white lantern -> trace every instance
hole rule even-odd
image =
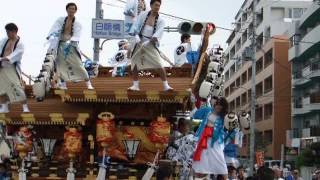
[[[244,111],[239,114],[239,119],[241,127],[245,129],[246,130],[250,129],[251,120],[250,115],[246,112]]]
[[[203,81],[199,89],[199,95],[201,98],[205,98],[205,99],[209,97],[215,86],[215,85],[210,82],[206,81]]]
[[[46,84],[44,79],[41,75],[39,78],[38,76],[38,79],[34,81],[33,88],[33,93],[35,97],[38,102],[41,101],[43,101],[45,96],[46,89],[45,88]]]
[[[237,115],[235,114],[237,113],[231,112],[227,114],[224,119],[224,127],[228,130],[230,131],[234,129],[239,128],[239,120]]]

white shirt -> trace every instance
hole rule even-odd
[[[47,37],[49,37],[49,47],[48,52],[54,52],[57,50],[58,46],[61,36],[63,25],[66,17],[61,17],[57,19],[51,28]],[[80,40],[82,27],[79,21],[77,21],[77,18],[76,18],[73,25],[73,35],[71,36],[70,41],[79,42]],[[80,53],[79,49],[78,50]]]
[[[188,63],[187,56],[187,52],[191,51],[191,44],[189,43],[184,43],[180,44],[175,50],[174,55],[174,63],[176,67],[181,67],[183,64]]]
[[[136,21],[131,29],[130,34],[132,36],[139,35],[139,34],[146,19],[149,12],[147,11],[143,11],[138,17]],[[165,22],[161,16],[160,14],[159,16],[156,27],[156,31],[151,37],[157,38],[157,39],[160,44],[160,41],[163,35],[165,24]],[[147,26],[146,24],[145,29]]]
[[[24,53],[24,45],[20,38],[15,50],[10,54],[7,56],[5,57],[8,58],[10,63],[16,65],[16,69],[19,75],[21,74],[21,67],[20,69],[22,57]],[[7,42],[8,38],[5,38],[0,41],[0,50],[1,52],[4,47],[6,42]]]
[[[124,50],[119,50],[111,59],[109,62],[112,67],[119,66],[126,66],[130,64],[129,59],[128,61],[127,54],[128,50],[126,50],[122,49]]]

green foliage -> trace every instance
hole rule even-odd
[[[320,165],[320,142],[316,142],[318,143],[313,143],[310,147],[302,151],[298,157],[297,157],[296,161],[296,165],[299,169],[302,166],[308,166],[310,167],[316,165]]]

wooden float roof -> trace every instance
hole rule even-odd
[[[169,83],[175,90],[171,92],[164,92],[162,83],[159,79],[155,78],[140,78],[140,87],[141,91],[137,92],[127,91],[127,88],[131,86],[132,82],[130,78],[125,77],[123,78],[97,78],[92,81],[95,90],[86,90],[86,86],[84,82],[76,83],[68,83],[68,90],[54,90],[55,94],[60,96],[64,102],[82,102],[121,103],[182,103],[187,100],[191,93],[188,90],[190,87],[191,78],[168,78]]]
[[[93,114],[92,103],[123,103],[127,104],[148,103],[164,103],[185,104],[189,101],[190,93],[188,90],[191,86],[191,81],[192,79],[188,72],[190,73],[191,69],[185,68],[180,69],[168,70],[171,74],[168,78],[169,85],[175,89],[171,92],[163,92],[163,84],[159,78],[145,77],[140,77],[140,87],[141,91],[135,92],[127,91],[127,88],[132,85],[132,80],[128,77],[110,77],[110,73],[105,69],[99,72],[99,77],[92,80],[92,83],[96,90],[86,90],[85,82],[73,83],[68,83],[68,90],[53,90],[51,94],[42,102],[36,102],[32,94],[32,86],[26,86],[26,92],[28,96],[28,103],[31,113],[22,113],[22,108],[20,104],[14,104],[10,105],[10,113],[6,114],[0,114],[0,121],[4,121],[8,124],[17,125],[23,125],[27,124],[36,125],[85,125],[88,119],[90,119]]]

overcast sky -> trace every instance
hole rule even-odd
[[[46,52],[44,45],[47,34],[52,25],[57,18],[66,15],[65,6],[71,0],[1,0],[0,13],[0,37],[2,38],[6,36],[4,28],[5,24],[9,22],[13,22],[17,24],[19,28],[19,34],[26,47],[22,65],[23,72],[33,75],[37,75],[39,71]],[[232,28],[231,24],[234,20],[234,17],[244,0],[163,0],[161,11],[173,15],[197,21],[214,22],[216,26]],[[83,26],[82,36],[80,43],[80,49],[91,57],[93,54],[93,40],[91,37],[91,21],[95,14],[95,0],[73,0],[78,6],[78,11],[76,16]],[[161,48],[171,59],[173,56],[173,50],[179,43],[180,35],[176,33],[165,33],[161,43]],[[116,53],[117,45],[117,41],[110,41],[105,44],[103,51],[100,56],[100,64],[105,65],[110,57]],[[104,18],[113,19],[123,19],[123,9],[119,7],[114,7],[104,4]],[[229,31],[221,30],[217,29],[215,34],[211,38],[210,44],[221,44],[225,47],[225,42],[230,33]],[[178,25],[181,21],[169,18],[165,18],[166,24],[174,27]],[[107,3],[123,7],[124,4],[116,0],[103,0]],[[200,36],[191,36],[195,46],[200,42]],[[146,1],[149,5],[149,0]]]

